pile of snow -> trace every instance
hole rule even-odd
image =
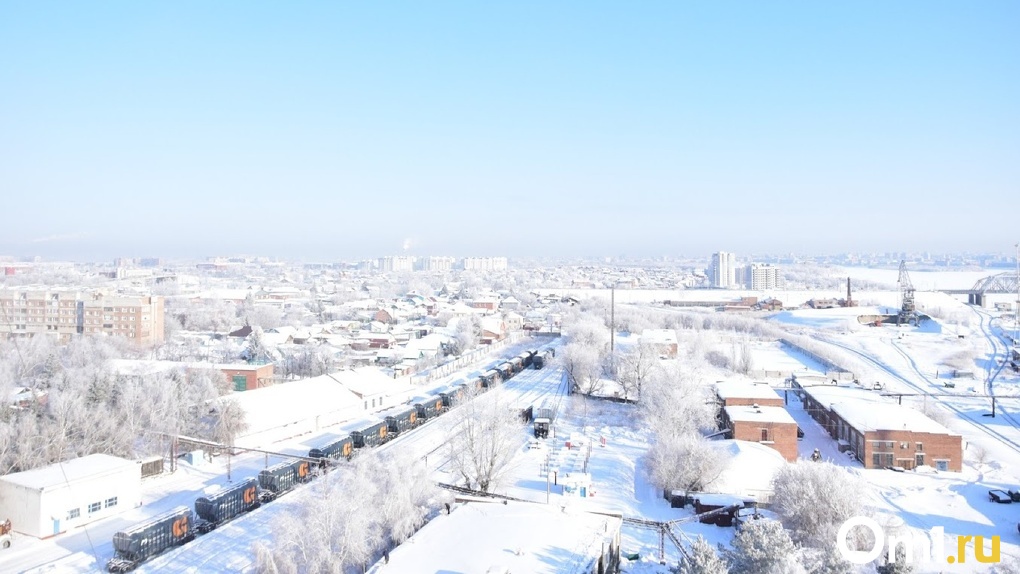
[[[729,461],[719,476],[704,486],[704,490],[708,492],[733,495],[751,498],[761,501],[766,501],[772,492],[771,482],[773,477],[778,470],[787,464],[782,455],[777,451],[763,444],[737,440],[720,440],[713,443],[714,447],[718,449],[721,457],[725,457]]]

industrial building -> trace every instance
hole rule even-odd
[[[937,470],[958,472],[962,470],[962,437],[917,410],[888,401],[873,391],[855,387],[827,385],[801,386],[796,380],[793,385],[800,388],[804,408],[838,443],[841,451],[851,451],[866,468],[900,467],[908,470],[924,465],[933,467]]]
[[[94,454],[64,462],[0,477],[0,516],[10,519],[15,531],[39,538],[46,538],[141,505],[141,465],[137,462],[103,454]]]

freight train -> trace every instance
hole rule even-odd
[[[526,351],[499,364],[468,380],[462,379],[403,404],[342,426],[343,434],[310,450],[307,457],[295,457],[296,461],[280,463],[262,470],[256,478],[249,478],[213,494],[195,499],[194,513],[189,507],[182,506],[115,534],[113,541],[115,555],[107,564],[108,572],[124,572],[132,570],[141,563],[170,549],[183,544],[273,500],[314,477],[317,471],[323,471],[331,465],[351,458],[358,449],[378,446],[416,428],[430,419],[440,416],[466,396],[469,388],[485,391],[498,385],[533,365],[536,356],[547,363],[551,350]]]

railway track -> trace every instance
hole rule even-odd
[[[822,341],[840,348],[855,355],[868,364],[886,373],[909,388],[938,402],[954,413],[962,420],[971,424],[977,429],[995,439],[1014,451],[1020,454],[1020,442],[1016,441],[987,425],[973,419],[964,411],[941,397],[931,394],[930,391],[918,385],[892,367],[881,362],[867,354],[852,347],[826,337],[819,337]],[[913,359],[894,342],[893,346],[899,354],[903,356],[917,376],[925,378]]]

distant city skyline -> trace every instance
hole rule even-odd
[[[372,4],[129,3],[69,4],[6,3],[0,23],[0,85],[0,214],[0,254],[93,262],[118,257],[198,258],[217,253],[248,253],[288,259],[337,260],[401,254],[528,257],[666,256],[706,253],[1009,252],[1020,237],[1020,77],[1015,30],[1020,4],[994,1],[977,4],[910,2],[859,4],[806,3],[782,8],[755,3],[697,4],[654,3]]]

